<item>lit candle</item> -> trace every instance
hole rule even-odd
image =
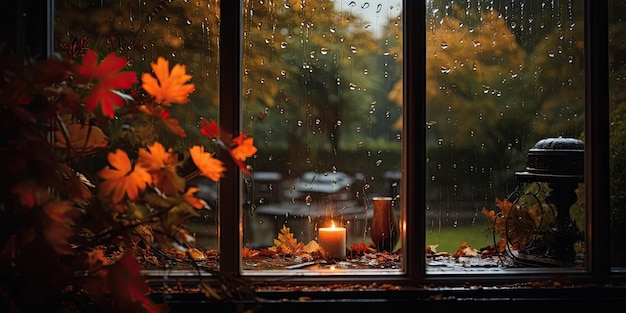
[[[331,226],[332,227],[322,228],[319,229],[319,244],[322,249],[329,254],[333,258],[346,258],[346,228],[340,227],[335,227],[334,221]]]

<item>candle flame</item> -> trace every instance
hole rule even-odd
[[[335,229],[335,226],[334,221],[331,221],[331,229]]]

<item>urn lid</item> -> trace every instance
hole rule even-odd
[[[539,140],[527,153],[527,166],[525,172],[516,172],[516,180],[525,182],[534,181],[541,181],[550,182],[562,180],[584,181],[584,144],[580,139],[557,137],[555,138],[547,138]]]

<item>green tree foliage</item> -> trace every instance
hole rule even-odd
[[[470,5],[462,5],[445,1],[434,1],[427,9],[431,14],[427,20],[426,51],[427,146],[430,160],[428,167],[431,176],[437,179],[434,186],[459,186],[458,189],[445,191],[437,197],[461,200],[480,199],[482,194],[491,199],[514,189],[514,172],[525,169],[525,154],[540,138],[561,136],[580,138],[584,124],[583,37],[580,18],[581,3],[573,3],[568,14],[542,1],[532,1],[524,4],[508,1],[479,1]]]
[[[254,129],[256,138],[266,138],[259,143],[260,151],[264,148],[288,147],[292,154],[289,159],[309,158],[315,167],[326,168],[337,156],[337,151],[356,148],[359,142],[367,141],[378,116],[372,113],[380,103],[386,103],[386,94],[393,82],[377,73],[382,73],[378,67],[383,63],[400,64],[389,53],[378,46],[362,20],[353,14],[335,10],[333,1],[315,1],[304,4],[297,2],[283,6],[276,6],[269,3],[249,3],[244,11],[244,23],[246,30],[244,37],[244,114]],[[380,86],[385,83],[389,86],[381,91]],[[387,109],[382,106],[382,114]]]

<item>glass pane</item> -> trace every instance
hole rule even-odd
[[[91,52],[100,68],[84,70],[96,78],[86,86],[92,91],[100,82],[124,97],[118,108],[100,93],[98,106],[88,107],[86,115],[70,113],[61,116],[62,124],[71,129],[68,135],[83,134],[89,143],[99,133],[103,142],[102,148],[69,158],[68,165],[94,186],[88,188],[99,200],[89,200],[85,209],[87,217],[102,219],[117,211],[104,229],[90,229],[88,223],[83,226],[94,236],[89,238],[89,246],[101,248],[108,257],[120,256],[132,247],[144,269],[192,269],[196,264],[211,269],[219,267],[217,183],[206,175],[204,167],[190,156],[191,147],[203,147],[206,153],[219,151],[201,131],[201,121],[218,120],[218,60],[219,6],[216,0],[192,1],[60,1],[55,1],[54,50],[62,56],[73,59],[77,64],[86,64]],[[133,172],[115,181],[99,174],[103,168],[121,166],[109,156],[118,149],[130,160]],[[114,69],[134,74],[136,84],[122,89],[103,73]],[[130,232],[133,241],[124,243],[116,242],[116,235]],[[106,57],[123,58],[119,68],[102,60]],[[170,72],[185,75],[178,82],[165,80]],[[160,82],[150,88],[143,84],[151,78]],[[106,194],[104,184],[120,193]],[[131,193],[133,181],[139,189],[137,196]],[[155,77],[157,63],[164,66]],[[76,125],[89,125],[90,132]],[[139,173],[139,167],[144,169],[143,176]],[[108,117],[104,108],[111,110]]]
[[[624,91],[626,84],[626,59],[624,55],[626,47],[624,45],[626,25],[626,1],[622,0],[610,0],[609,21],[609,80],[610,122],[609,126],[610,134],[610,184],[611,226],[611,266],[622,268],[626,267],[626,248],[623,238],[626,238],[626,199],[626,152],[624,144],[626,137],[626,126],[624,122],[626,114],[626,95]]]
[[[584,62],[583,1],[444,1],[433,0],[427,3],[426,65],[427,165],[426,189],[427,273],[483,272],[559,266],[576,269],[585,267],[584,233],[585,227],[583,168],[584,144]]]
[[[358,273],[379,274],[400,273],[403,268],[399,224],[403,217],[400,195],[402,140],[402,108],[401,1],[325,1],[244,1],[243,68],[243,127],[253,135],[258,152],[250,166],[254,169],[244,182],[242,270],[246,274],[310,275]],[[380,200],[381,218],[376,218],[375,197],[388,197],[388,201]]]

